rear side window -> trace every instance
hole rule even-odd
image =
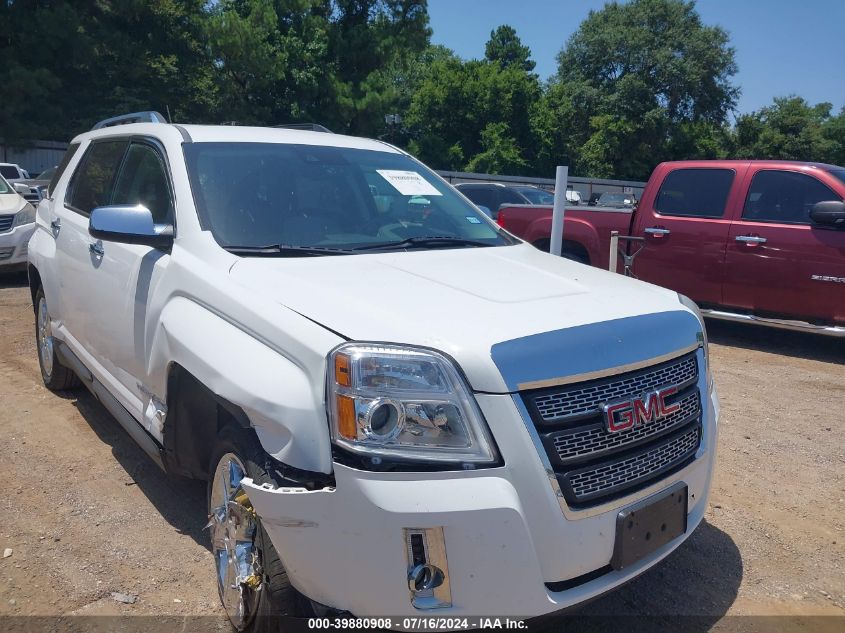
[[[57,167],[48,185],[48,196],[52,196],[55,187],[73,157],[80,146],[80,143],[73,143],[67,149],[61,161]]]
[[[96,207],[108,205],[111,201],[116,172],[120,166],[121,161],[128,144],[128,140],[112,140],[92,143],[74,175],[69,197],[69,206],[75,210],[87,216]]]
[[[795,172],[771,170],[757,172],[753,178],[744,207],[742,216],[744,220],[793,224],[811,224],[809,212],[817,202],[843,199],[814,177]]]
[[[691,168],[674,170],[665,179],[657,195],[654,208],[659,214],[688,217],[721,218],[724,214],[726,203],[735,174],[731,169],[699,169]]]
[[[13,166],[9,165],[5,165],[0,167],[0,174],[5,178],[12,179],[12,180],[21,178],[17,168]]]
[[[112,198],[112,204],[140,204],[148,208],[151,212],[155,223],[165,224],[172,223],[173,213],[173,204],[165,164],[157,151],[149,145],[133,143],[128,152]]]
[[[510,189],[505,188],[501,188],[500,191],[499,204],[515,204],[524,205],[529,201],[524,196]]]
[[[489,188],[479,187],[460,187],[460,192],[477,205],[485,206],[492,211],[495,204],[492,192]]]

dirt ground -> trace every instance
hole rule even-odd
[[[655,615],[689,614],[699,616],[697,629],[724,628],[725,615],[841,616],[816,619],[816,629],[845,631],[845,361],[845,341],[756,327],[710,322],[711,356],[723,408],[715,482],[705,522],[677,552],[637,580],[579,610],[580,614]],[[25,276],[0,274],[0,550],[12,549],[11,555],[0,559],[0,615],[113,614],[221,615],[205,531],[205,484],[165,477],[95,399],[85,389],[62,396],[48,392],[41,383],[33,337],[33,319]],[[138,596],[134,605],[114,601],[112,591]]]

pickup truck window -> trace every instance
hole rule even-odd
[[[654,207],[658,213],[665,215],[691,217],[720,218],[724,215],[727,198],[731,188],[735,174],[731,169],[688,168],[671,171],[663,182],[657,195]]]
[[[396,153],[336,147],[271,143],[243,143],[220,142],[185,144],[184,149],[193,195],[201,217],[221,246],[245,255],[251,249],[274,246],[299,247],[303,255],[319,253],[314,247],[335,251],[396,244],[396,250],[466,246],[468,241],[494,246],[513,243],[500,230],[429,170],[408,156]],[[452,242],[419,240],[409,243],[408,238],[452,238]],[[284,252],[297,252],[287,247]]]
[[[843,199],[814,177],[797,172],[773,170],[760,170],[753,178],[745,203],[742,216],[744,220],[793,224],[810,224],[809,214],[812,206],[818,202],[830,200],[839,200]]]
[[[129,149],[116,185],[112,204],[142,204],[150,210],[155,222],[164,224],[173,222],[173,204],[165,166],[159,154],[149,145],[133,143]]]
[[[86,216],[96,207],[110,204],[116,172],[120,165],[122,157],[128,145],[127,139],[103,141],[92,142],[75,173],[68,191],[66,202],[72,209]]]

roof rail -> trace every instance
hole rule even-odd
[[[329,133],[333,133],[329,129],[322,125],[314,123],[291,123],[287,124],[282,124],[270,126],[274,128],[282,128]]]
[[[148,122],[155,123],[168,123],[163,115],[155,111],[144,111],[127,114],[117,116],[100,121],[93,126],[92,130],[96,130],[108,127],[127,124]]]

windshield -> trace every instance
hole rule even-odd
[[[522,188],[518,188],[517,191],[527,198],[533,205],[553,205],[554,201],[554,195],[543,190],[531,187],[526,187]]]
[[[1,175],[0,177],[0,194],[14,193],[12,188]]]
[[[239,250],[277,246],[294,247],[318,247],[330,254],[331,249],[350,251],[396,244],[396,249],[478,245],[491,246],[510,244],[514,241],[425,167],[409,157],[398,153],[321,146],[266,143],[226,143],[186,143],[184,150],[193,193],[199,213],[221,246]],[[450,238],[433,242],[427,238]]]
[[[6,178],[16,179],[19,178],[19,174],[18,170],[15,166],[9,165],[0,166],[0,175]]]

